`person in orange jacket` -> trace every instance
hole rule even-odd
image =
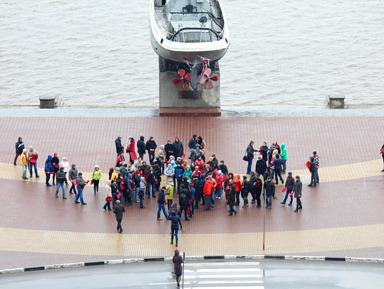
[[[203,189],[203,194],[205,199],[206,209],[206,210],[210,210],[211,206],[211,197],[212,191],[214,188],[214,183],[212,180],[211,176],[208,175],[206,178],[205,183]]]
[[[234,179],[233,182],[235,184],[236,196],[236,205],[238,206],[240,202],[241,183],[241,178],[239,174],[237,174]]]

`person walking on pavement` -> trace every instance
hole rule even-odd
[[[46,159],[45,164],[44,171],[46,175],[46,186],[52,186],[49,184],[50,176],[55,173],[53,171],[52,159],[52,155],[48,155],[47,160]]]
[[[94,194],[96,194],[98,192],[99,188],[99,183],[102,176],[102,173],[98,165],[95,165],[94,169],[91,176],[91,182],[93,183],[94,187]]]
[[[166,188],[164,185],[159,192],[158,195],[157,204],[158,202],[157,220],[160,221],[162,220],[160,216],[161,215],[161,211],[163,211],[163,213],[166,219],[169,219],[169,217],[165,209],[165,202],[166,204],[165,195]]]
[[[32,178],[33,173],[33,169],[34,167],[35,177],[38,178],[39,178],[39,176],[37,168],[37,164],[38,154],[36,150],[31,146],[29,148],[28,154],[27,152],[28,160],[29,164],[30,178]]]
[[[173,244],[173,240],[175,236],[176,242],[176,247],[178,247],[178,237],[179,225],[181,230],[182,230],[182,225],[180,217],[176,214],[176,211],[172,210],[170,219],[171,221],[171,244]]]
[[[295,183],[295,181],[293,177],[292,176],[292,172],[288,172],[288,176],[286,180],[285,185],[286,190],[285,192],[285,196],[282,202],[280,203],[284,206],[287,200],[288,196],[290,196],[290,201],[288,205],[289,206],[291,206],[293,201],[293,197],[291,194],[291,193],[293,190]]]
[[[150,136],[149,140],[146,143],[145,148],[148,152],[149,156],[149,163],[152,164],[155,158],[155,151],[157,147],[157,145],[155,141],[153,136]]]
[[[23,149],[23,151],[20,157],[20,162],[22,166],[23,171],[22,176],[23,179],[26,180],[28,179],[27,176],[28,161],[27,154],[27,150],[25,149]]]
[[[382,168],[381,172],[384,172],[384,144],[383,144],[380,150],[380,154],[382,155],[383,163],[383,170]]]
[[[294,196],[296,199],[296,210],[295,208],[294,212],[298,212],[299,209],[302,209],[301,196],[302,198],[302,182],[300,180],[300,176],[297,175],[296,178],[296,180],[294,188]]]
[[[121,224],[123,217],[123,213],[125,212],[125,208],[124,207],[120,202],[120,200],[116,200],[116,204],[113,211],[115,214],[117,222],[117,230],[120,232],[118,233],[122,233],[123,231]]]
[[[116,151],[118,157],[124,150],[124,146],[121,141],[122,137],[120,136],[119,135],[115,141]]]
[[[15,167],[17,165],[16,163],[18,158],[23,152],[23,151],[25,148],[24,142],[22,141],[22,137],[19,137],[18,140],[19,141],[15,143],[15,152],[14,163]]]
[[[282,173],[285,174],[286,172],[286,164],[288,157],[287,151],[285,143],[281,143],[281,152],[280,157],[282,161]]]
[[[105,188],[105,199],[106,203],[104,204],[103,209],[105,212],[108,208],[108,211],[112,211],[110,204],[113,199],[111,186],[111,182],[109,179],[106,183]]]
[[[228,185],[229,189],[228,194],[229,215],[230,216],[232,216],[234,212],[235,216],[237,213],[237,212],[234,207],[235,207],[236,195],[236,187],[234,183],[233,184],[233,179],[229,179]]]
[[[252,164],[254,157],[254,153],[259,151],[253,148],[254,142],[252,139],[246,149],[246,155],[248,162],[246,174],[250,174],[252,166]]]
[[[86,205],[88,204],[84,202],[83,196],[83,192],[84,188],[88,182],[89,181],[85,182],[82,176],[82,172],[79,172],[77,177],[76,180],[77,191],[78,191],[75,199],[75,203],[80,203],[81,201],[81,205]],[[80,198],[80,202],[78,201]]]
[[[172,261],[174,265],[174,271],[176,279],[177,285],[178,288],[180,286],[180,282],[182,274],[182,265],[183,259],[180,255],[178,250],[176,250],[175,249],[174,254]]]
[[[72,194],[77,194],[76,187],[76,180],[78,173],[78,171],[75,164],[72,164],[71,169],[69,172],[68,176],[71,183],[72,184],[69,193]]]
[[[266,191],[266,208],[271,209],[272,209],[272,198],[275,192],[275,183],[271,181],[271,177],[269,176],[267,179],[266,183],[265,181],[264,187]]]
[[[63,199],[67,199],[65,194],[65,190],[64,185],[66,179],[66,175],[63,167],[60,167],[60,168],[56,175],[56,179],[57,187],[55,193],[56,198],[58,198],[58,193],[61,186],[62,189],[62,195]]]

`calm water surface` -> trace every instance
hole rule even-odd
[[[384,6],[382,0],[325,0],[321,1],[307,0],[288,1],[274,0],[267,1],[253,0],[222,0],[231,34],[231,47],[221,62],[221,94],[222,106],[258,106],[262,105],[297,106],[312,108],[323,107],[326,96],[332,94],[345,94],[348,104],[361,107],[368,106],[382,106],[384,98]],[[40,95],[51,95],[60,97],[66,106],[79,107],[105,106],[132,107],[158,107],[158,71],[157,56],[152,50],[149,39],[149,0],[69,1],[37,0],[33,1],[3,0],[0,4],[0,106],[27,105],[36,105]]]

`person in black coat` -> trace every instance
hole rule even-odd
[[[140,138],[137,142],[137,147],[139,156],[143,161],[143,156],[145,153],[145,147],[144,136],[140,136]]]
[[[283,185],[284,183],[284,181],[281,174],[283,162],[279,155],[280,154],[276,154],[276,157],[272,164],[274,166],[274,170],[275,180],[276,184],[278,184],[278,177],[279,177]]]
[[[228,195],[228,204],[230,209],[229,212],[229,216],[232,216],[233,214],[233,212],[236,216],[237,212],[234,207],[235,206],[236,194],[236,190],[234,182],[233,184],[233,179],[229,179],[228,188],[229,188]]]
[[[268,151],[269,149],[266,142],[263,142],[263,144],[260,148],[261,153],[262,157],[262,159],[265,161],[263,162],[267,162],[268,158]]]
[[[190,149],[194,149],[196,148],[197,140],[197,136],[195,133],[189,141],[188,146]]]
[[[228,169],[224,162],[224,160],[221,160],[219,166],[219,170],[221,170],[224,175],[228,175],[229,171],[228,173]]]
[[[174,264],[174,272],[176,276],[176,280],[178,288],[180,286],[180,282],[182,274],[182,265],[183,259],[180,255],[178,250],[175,250],[174,255],[172,261]]]
[[[251,204],[254,204],[256,200],[256,186],[255,188],[256,178],[257,178],[254,172],[251,172],[250,177],[250,179],[248,185],[248,189],[251,194],[252,198]]]
[[[149,156],[149,163],[152,164],[155,158],[155,151],[157,147],[157,145],[155,141],[153,136],[150,136],[149,140],[146,143],[145,148],[148,152]]]
[[[271,181],[271,177],[269,176],[264,184],[264,187],[266,191],[266,208],[271,209],[272,209],[272,198],[275,193],[275,186],[274,182]]]
[[[179,225],[181,230],[182,230],[182,225],[180,217],[178,216],[174,210],[172,210],[170,219],[171,221],[171,244],[173,244],[173,240],[175,236],[176,242],[176,247],[178,247],[178,235]]]
[[[165,152],[166,156],[166,158],[167,162],[170,158],[170,156],[175,156],[175,148],[173,144],[172,145],[171,140],[168,140],[166,145],[164,147]]]
[[[310,165],[311,179],[311,183],[307,186],[312,187],[316,187],[317,179],[317,171],[318,169],[313,156],[312,155],[309,159],[310,161]]]
[[[58,172],[60,167],[59,164],[60,163],[59,156],[57,153],[54,153],[54,155],[52,159],[53,173],[53,186],[55,185],[55,181],[57,172]]]
[[[245,174],[243,177],[241,189],[241,195],[243,199],[243,208],[244,208],[248,207],[248,200],[249,186],[249,182],[247,181],[247,177]]]
[[[121,139],[122,137],[120,136],[119,135],[115,141],[116,151],[118,157],[124,150],[124,147],[122,143],[121,144]]]
[[[24,142],[22,141],[22,137],[19,137],[18,140],[19,141],[15,143],[15,154],[14,163],[15,167],[17,165],[16,163],[17,159],[23,152],[23,151],[25,148]]]
[[[176,160],[178,157],[182,157],[183,153],[184,155],[184,150],[183,143],[178,139],[180,138],[176,137],[174,143],[173,141],[174,151],[174,155]]]
[[[182,214],[184,210],[185,220],[185,221],[189,221],[188,217],[187,216],[187,209],[189,206],[189,202],[191,195],[190,197],[189,191],[184,185],[183,183],[181,186],[181,190],[179,196],[180,214]]]
[[[246,149],[246,154],[248,161],[247,170],[246,174],[250,174],[253,160],[254,158],[254,153],[259,151],[253,148],[254,142],[252,139]]]
[[[260,197],[262,192],[263,186],[262,182],[259,176],[258,178],[257,176],[256,181],[254,187],[255,185],[255,193],[256,203],[256,207],[259,208],[261,207],[261,201]]]
[[[258,175],[263,175],[267,168],[266,161],[263,160],[261,155],[259,155],[256,164],[255,170]]]

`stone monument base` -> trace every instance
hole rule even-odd
[[[181,77],[177,74],[177,70],[181,67],[183,67],[183,63],[175,63],[159,58],[159,116],[221,116],[220,99],[220,72],[218,62],[212,63],[209,67],[212,71],[211,75],[218,75],[218,81],[211,81],[213,88],[208,89],[202,84],[198,84],[196,90],[192,89],[190,84],[188,89],[182,89],[183,80],[176,85],[172,82],[175,78],[180,79]]]

